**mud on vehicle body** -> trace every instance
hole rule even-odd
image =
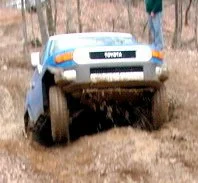
[[[47,124],[48,134],[56,143],[69,141],[69,126],[72,122],[72,118],[80,108],[82,103],[91,107],[90,101],[97,101],[100,106],[103,100],[110,100],[117,101],[121,100],[135,102],[137,98],[135,93],[149,93],[150,99],[150,125],[157,129],[167,120],[168,106],[166,93],[166,89],[164,83],[168,78],[167,68],[163,60],[162,53],[153,49],[148,45],[137,43],[130,34],[124,33],[77,33],[71,34],[58,35],[50,37],[41,54],[32,52],[31,59],[32,64],[35,68],[31,83],[31,86],[27,94],[25,106],[25,113],[24,117],[26,134],[31,131],[39,133],[41,136],[45,135],[42,130]],[[75,99],[79,99],[80,103],[74,103]]]

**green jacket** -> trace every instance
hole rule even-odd
[[[162,12],[163,7],[162,6],[162,0],[145,0],[146,10],[149,14],[152,12],[156,13],[161,12]]]

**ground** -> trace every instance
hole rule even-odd
[[[194,183],[198,181],[198,132],[198,105],[197,101],[198,79],[198,73],[197,51],[188,49],[180,50],[172,50],[168,45],[164,50],[170,71],[170,78],[166,83],[174,112],[171,121],[167,122],[160,130],[151,132],[146,131],[129,127],[114,128],[102,133],[82,137],[68,145],[47,147],[31,142],[24,138],[23,133],[23,110],[25,93],[28,88],[32,72],[31,68],[27,62],[21,62],[20,53],[16,59],[11,53],[9,58],[5,57],[6,52],[17,52],[16,50],[12,50],[15,44],[19,44],[16,40],[12,40],[12,44],[1,45],[1,49],[6,51],[1,55],[0,76],[0,160],[0,182],[87,182],[103,182],[108,183],[113,182],[137,182],[162,183],[166,182],[183,183],[190,182]],[[166,29],[166,37],[170,33]],[[10,50],[5,50],[9,46]],[[4,36],[5,41],[8,38]]]

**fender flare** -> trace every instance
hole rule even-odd
[[[42,87],[43,97],[43,101],[44,111],[47,106],[48,108],[49,98],[49,88],[54,85],[55,85],[54,74],[55,73],[52,73],[48,68],[43,75],[42,80]]]

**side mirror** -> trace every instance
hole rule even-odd
[[[40,53],[38,52],[34,52],[32,53],[31,54],[31,63],[33,67],[38,67],[36,66],[40,65]]]

